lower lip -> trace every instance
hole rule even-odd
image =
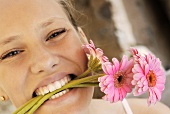
[[[76,91],[78,91],[78,88],[74,88],[74,89],[69,90],[67,93],[57,98],[48,100],[42,105],[57,105],[58,103],[68,99],[71,98],[72,95],[75,95]]]

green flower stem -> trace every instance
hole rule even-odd
[[[88,64],[88,68],[89,67],[92,65],[93,61],[93,56],[91,54],[90,57]]]
[[[100,65],[100,60],[97,58],[95,58],[92,62],[90,66],[88,67],[91,67],[92,69],[95,68],[99,63]],[[91,62],[90,60],[89,62]]]
[[[101,65],[100,60],[96,57],[94,58],[91,54],[88,64],[88,68],[85,72],[80,75],[81,76],[76,77],[76,79],[79,79],[85,77],[90,73],[93,71],[95,72],[99,70],[101,70]]]
[[[98,74],[100,75],[91,76],[76,80],[71,81],[71,82],[66,84],[66,85],[59,89],[46,95],[35,104],[34,107],[33,107],[29,110],[28,114],[33,114],[33,113],[40,105],[41,107],[41,103],[42,104],[48,99],[55,94],[65,89],[71,88],[72,86],[80,84],[85,82],[92,81],[97,79],[101,76],[103,76],[103,74]]]
[[[96,57],[93,61],[93,57],[91,56],[90,55],[90,59],[88,68],[85,72],[80,75],[81,76],[76,77],[76,79],[79,79],[85,77],[90,73],[93,71],[97,71],[97,70],[101,69],[101,64],[98,63],[100,62]]]
[[[28,114],[31,114],[42,104],[53,95],[65,89],[70,88],[71,88],[76,85],[83,83],[92,81],[96,81],[99,77],[104,76],[104,74],[98,74],[100,75],[96,75],[87,77],[81,79],[73,80],[65,85],[61,88],[54,91],[45,95],[46,96],[41,96],[40,99],[36,100],[38,101],[32,100],[28,103],[23,106],[25,108],[22,108],[22,109],[20,107],[21,110],[17,110],[16,112],[19,112],[17,113],[14,112],[13,114],[20,114],[20,111],[22,110],[22,111],[22,114],[26,114],[24,113],[28,112]],[[29,113],[28,111],[29,109]]]
[[[92,70],[88,68],[85,72],[75,78],[75,79],[79,79],[87,76],[91,71]]]
[[[15,111],[13,114],[23,114],[29,110],[31,108],[27,105],[29,104],[33,106],[36,102],[42,98],[42,96],[38,96],[34,98],[33,98],[30,100],[25,104]]]
[[[93,83],[84,83],[77,85],[71,87],[73,88],[77,87],[75,88],[86,87],[98,87],[99,85],[99,83],[97,82]]]
[[[94,72],[99,71],[102,69],[102,65],[101,64],[97,64],[95,67],[94,69],[93,67],[93,70]]]

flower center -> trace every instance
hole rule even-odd
[[[149,88],[150,87],[154,87],[156,84],[156,77],[153,71],[151,69],[148,74],[146,76],[148,83]]]
[[[114,75],[114,86],[118,88],[123,86],[124,82],[124,74],[120,71],[118,72]]]

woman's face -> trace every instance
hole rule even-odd
[[[55,87],[54,82],[58,81],[58,84],[64,78],[69,75],[73,74],[77,76],[81,74],[86,68],[87,59],[84,52],[81,47],[82,43],[80,37],[84,35],[78,33],[74,28],[70,22],[61,6],[54,0],[1,0],[0,9],[0,15],[1,13],[0,22],[0,58],[1,56],[0,65],[0,87],[1,91],[0,95],[6,94],[16,107],[18,107],[22,105],[32,98],[35,91],[39,91],[39,93],[43,93],[51,88]],[[49,100],[35,112],[42,114],[49,114],[53,113],[58,114],[66,114],[83,113],[87,108],[89,103],[92,96],[93,90],[92,88],[81,88],[73,89],[68,92],[60,97],[53,99]]]

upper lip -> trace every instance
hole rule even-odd
[[[73,74],[76,75],[74,73],[60,72],[59,73],[51,74],[53,75],[46,76],[46,78],[39,82],[35,88],[33,92],[35,92],[35,90],[39,88],[47,85],[51,83],[61,79],[65,77],[67,75]]]

